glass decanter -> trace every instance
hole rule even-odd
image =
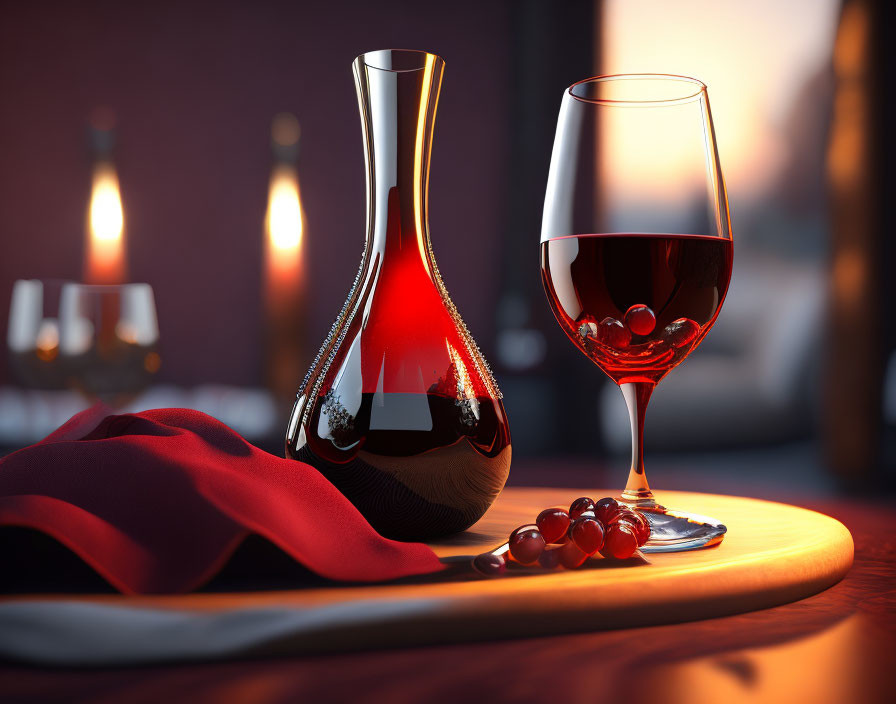
[[[433,128],[444,62],[440,57],[423,51],[383,50],[360,55],[353,64],[361,116],[367,171],[367,238],[359,270],[345,303],[299,389],[286,434],[286,456],[313,464],[345,494],[381,534],[397,539],[424,540],[464,530],[481,517],[504,486],[511,462],[510,434],[501,396],[486,362],[447,293],[433,255],[427,219],[429,165]]]

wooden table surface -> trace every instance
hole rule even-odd
[[[797,602],[750,613],[679,624],[557,636],[328,655],[162,667],[80,670],[51,670],[6,664],[0,667],[0,702],[173,702],[317,702],[340,701],[412,702],[525,701],[591,702],[604,700],[641,701],[694,702],[788,701],[835,702],[885,702],[893,680],[892,660],[896,649],[896,513],[882,503],[873,505],[843,499],[804,504],[843,522],[854,536],[855,565],[841,582],[823,592]]]

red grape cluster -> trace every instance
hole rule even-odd
[[[619,351],[628,349],[632,344],[633,336],[649,336],[654,332],[656,325],[656,317],[650,306],[637,304],[630,307],[625,313],[621,321],[608,316],[598,323],[591,315],[583,315],[576,321],[579,335],[587,345],[596,343],[604,347]],[[660,339],[676,349],[687,346],[695,340],[700,330],[699,324],[688,318],[679,318],[664,328]]]
[[[545,568],[554,568],[561,565],[569,570],[579,567],[591,556],[599,555],[620,559],[631,557],[650,538],[650,525],[642,514],[608,497],[595,502],[591,498],[582,497],[575,500],[567,511],[561,508],[548,508],[541,512],[534,523],[521,526],[512,532],[507,543],[493,551],[479,555],[473,561],[474,568],[482,574],[495,575],[505,572],[508,560],[525,565],[538,564]]]

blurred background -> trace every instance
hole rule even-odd
[[[542,291],[537,248],[548,166],[561,96],[568,84],[600,73],[659,72],[694,76],[707,83],[730,200],[735,241],[734,279],[720,318],[702,347],[663,381],[651,404],[646,432],[652,483],[662,488],[692,488],[773,497],[854,488],[892,488],[896,455],[896,375],[892,230],[887,200],[893,193],[893,51],[885,42],[887,4],[870,0],[756,0],[752,3],[640,0],[461,2],[446,4],[219,2],[4,3],[0,35],[0,329],[10,331],[0,351],[0,445],[8,451],[36,441],[88,402],[32,367],[58,355],[59,329],[49,323],[67,306],[57,284],[14,283],[28,279],[150,284],[155,305],[140,290],[113,303],[119,337],[139,349],[143,375],[152,382],[128,407],[190,406],[214,414],[266,448],[280,453],[288,401],[349,291],[365,237],[364,166],[359,118],[350,63],[359,53],[386,47],[426,49],[447,59],[432,157],[430,224],[436,257],[451,296],[493,367],[504,395],[515,443],[511,483],[551,484],[551,466],[564,461],[563,480],[622,487],[629,448],[628,420],[619,391],[570,344],[553,319]]]

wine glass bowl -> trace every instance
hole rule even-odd
[[[629,410],[632,429],[632,463],[622,500],[645,511],[655,531],[646,551],[691,549],[719,542],[726,529],[716,521],[668,510],[657,504],[646,479],[643,462],[643,430],[647,404],[656,384],[695,349],[710,330],[723,304],[732,271],[733,251],[727,197],[716,145],[706,86],[693,78],[656,74],[636,74],[590,78],[568,87],[562,100],[545,201],[541,235],[541,271],[547,298],[560,326],[575,345],[620,387]]]
[[[159,335],[153,292],[149,284],[90,285],[54,280],[19,280],[13,286],[7,335],[10,368],[15,379],[25,387],[35,389],[76,389],[90,400],[101,400],[113,406],[123,406],[148,385],[160,368]]]
[[[717,317],[729,281],[732,262],[731,241],[723,238],[691,235],[656,235],[639,233],[575,236],[549,240],[542,245],[542,276],[551,306],[561,326],[573,342],[618,384],[637,382],[657,383],[699,345]]]
[[[94,285],[67,283],[62,288],[60,300],[60,357],[66,369],[69,384],[89,398],[102,400],[113,406],[124,405],[147,387],[161,365],[158,324],[152,288],[148,284]]]
[[[24,279],[15,282],[12,291],[7,332],[8,359],[11,375],[20,384],[28,388],[49,390],[65,388],[66,382],[63,366],[59,356],[59,326],[58,305],[63,281]]]

